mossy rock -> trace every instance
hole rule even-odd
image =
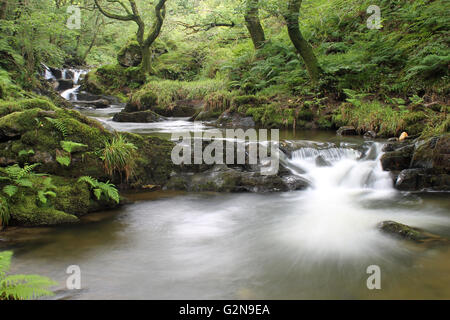
[[[118,54],[117,59],[119,64],[124,67],[135,67],[139,65],[142,61],[142,52],[141,48],[139,44],[136,40],[131,40],[126,43],[121,49]]]
[[[38,207],[35,195],[28,195],[20,198],[20,202],[16,203],[10,204],[11,224],[25,226],[50,226],[64,224],[75,223],[79,221],[77,217],[50,207]]]
[[[139,91],[131,97],[130,101],[129,102],[124,110],[126,112],[133,112],[149,110],[153,108],[157,105],[157,101],[158,99],[157,95],[150,91],[148,91],[142,90],[144,91]]]
[[[245,105],[259,106],[267,103],[267,99],[263,97],[259,97],[254,95],[244,95],[242,96],[237,96],[233,98],[232,103],[233,105],[237,107]]]

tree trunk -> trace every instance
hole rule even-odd
[[[0,0],[0,19],[5,20],[6,18],[8,2],[8,0]]]
[[[252,41],[254,45],[255,49],[260,49],[264,45],[265,41],[265,34],[259,18],[259,0],[247,0],[247,5],[245,14],[245,18],[246,26],[250,34]]]
[[[151,55],[150,46],[147,46],[145,45],[141,47],[142,53],[142,57],[141,68],[144,73],[149,74],[150,74],[151,70]]]
[[[303,59],[307,69],[309,75],[313,83],[317,83],[320,75],[318,61],[315,55],[311,46],[304,38],[300,30],[299,23],[299,14],[302,0],[289,0],[288,8],[288,12],[284,15],[287,25],[288,33],[291,40],[293,44]]]

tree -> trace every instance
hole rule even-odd
[[[254,45],[255,49],[259,49],[264,45],[265,41],[265,34],[259,18],[259,0],[246,0],[245,17],[246,26],[250,34],[252,41]]]
[[[300,10],[302,2],[302,0],[289,0],[287,9],[284,13],[284,18],[287,24],[288,33],[291,40],[293,44],[303,59],[305,63],[308,73],[313,83],[317,83],[320,75],[319,67],[317,59],[310,44],[308,42],[303,36],[300,30],[299,21]]]
[[[130,6],[127,6],[125,2],[120,0],[105,0],[111,4],[119,5],[122,11],[125,11],[125,14],[120,14],[110,11],[100,4],[100,0],[94,0],[100,12],[108,18],[123,21],[132,21],[136,23],[138,27],[136,34],[137,41],[139,44],[142,54],[142,58],[141,67],[144,72],[149,73],[151,69],[150,66],[151,54],[150,47],[158,37],[161,31],[165,17],[166,11],[165,5],[168,0],[158,0],[158,1],[155,7],[155,14],[156,20],[151,27],[147,35],[145,35],[147,26],[144,22],[136,4],[135,0],[128,0]]]

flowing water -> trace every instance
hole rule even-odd
[[[427,230],[443,237],[450,237],[450,204],[448,193],[412,194],[395,191],[389,173],[382,171],[379,159],[382,154],[382,142],[366,142],[358,138],[340,138],[331,133],[310,132],[282,133],[298,147],[283,163],[294,174],[300,175],[311,182],[311,187],[303,191],[263,194],[237,194],[160,192],[129,194],[134,203],[116,210],[86,216],[80,225],[56,228],[9,231],[5,236],[15,241],[5,245],[15,251],[12,271],[16,273],[35,273],[48,276],[58,281],[56,299],[341,299],[450,298],[450,250],[446,247],[427,247],[394,238],[380,232],[377,226],[381,221],[391,220]],[[164,135],[193,125],[185,119],[173,119],[158,124],[111,124],[115,129]],[[66,267],[79,264],[82,272],[82,291],[65,290]],[[367,267],[378,265],[381,271],[381,290],[368,290],[367,285]],[[113,109],[83,111],[108,123]]]

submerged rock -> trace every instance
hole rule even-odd
[[[445,244],[449,242],[448,239],[443,238],[439,236],[429,233],[421,229],[412,227],[393,221],[385,221],[379,224],[379,229],[385,233],[407,240],[409,240],[420,243]]]

